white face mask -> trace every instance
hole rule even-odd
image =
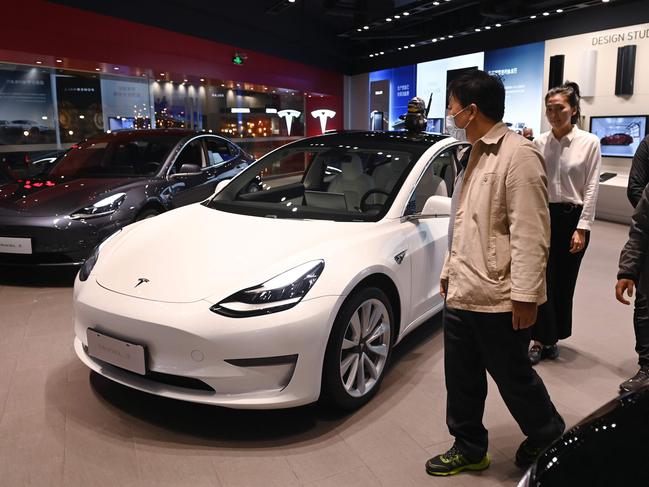
[[[453,137],[459,141],[465,142],[468,140],[466,134],[466,128],[470,124],[471,120],[466,124],[464,128],[459,128],[455,123],[455,117],[461,113],[469,107],[467,106],[458,112],[454,115],[447,115],[445,121],[446,119],[446,132]]]

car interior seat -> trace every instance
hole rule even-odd
[[[388,163],[382,164],[376,167],[373,174],[376,184],[376,188],[390,193],[394,187],[399,178],[403,173],[408,164],[408,159],[404,157],[400,157],[399,160],[392,160]]]
[[[329,185],[327,191],[331,193],[341,193],[345,195],[347,206],[350,210],[354,208],[360,209],[360,202],[362,197],[366,192],[375,187],[374,179],[364,172],[362,160],[358,154],[351,153],[346,155],[344,160],[340,162],[342,173],[336,176]]]

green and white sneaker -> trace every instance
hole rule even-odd
[[[429,459],[426,463],[426,470],[429,475],[436,476],[447,476],[454,475],[466,470],[473,471],[479,471],[484,470],[490,466],[490,458],[487,453],[480,461],[475,463],[470,461],[454,445],[446,452]]]

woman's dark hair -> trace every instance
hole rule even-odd
[[[497,76],[493,76],[484,71],[476,69],[465,73],[454,79],[449,85],[447,90],[449,98],[452,95],[459,101],[462,107],[466,107],[473,103],[477,105],[479,109],[485,116],[494,121],[501,121],[503,117],[505,108],[505,89],[502,80]]]
[[[546,105],[549,98],[556,95],[562,95],[566,97],[571,107],[576,109],[576,113],[571,118],[571,124],[577,124],[580,120],[581,115],[580,106],[580,91],[577,83],[569,81],[565,81],[562,85],[553,88],[548,91],[545,97]]]

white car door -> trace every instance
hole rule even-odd
[[[411,291],[411,321],[415,322],[424,315],[430,315],[432,310],[439,308],[444,303],[439,291],[439,280],[447,248],[447,237],[449,221],[449,217],[435,218],[430,217],[405,221],[401,224],[406,227],[412,268]],[[455,145],[435,156],[424,171],[411,196],[406,211],[406,215],[415,215],[421,213],[426,202],[430,196],[436,195],[450,198],[454,184],[456,172],[457,151],[460,146]]]

